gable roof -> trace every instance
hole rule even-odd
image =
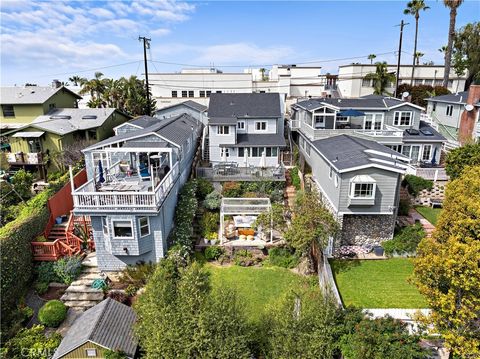
[[[402,106],[410,106],[424,111],[424,108],[411,103],[396,98],[377,95],[368,95],[360,98],[314,98],[307,100],[301,101],[291,106],[300,107],[309,111],[328,105],[339,110],[351,109],[364,110],[385,110],[385,111]]]
[[[456,93],[455,93],[437,96],[425,99],[428,101],[436,102],[440,102],[454,104],[461,104],[465,105],[468,97],[468,91],[464,91]],[[476,106],[480,106],[480,100],[474,105]]]
[[[9,87],[0,87],[0,103],[13,105],[20,104],[44,104],[47,100],[60,91],[70,93],[74,98],[81,99],[82,97],[67,88],[63,86],[56,88],[49,86],[42,87],[40,86],[28,86],[24,87],[14,86]]]
[[[409,161],[408,158],[375,141],[368,140],[344,134],[314,141],[313,145],[328,162],[340,172],[348,172],[361,167],[381,167],[394,172],[404,172],[405,166],[404,161]]]
[[[161,121],[157,118],[145,115],[144,115],[137,117],[127,123],[140,127],[141,128],[146,128],[151,126]]]
[[[70,108],[57,108],[51,110],[48,114],[39,116],[30,124],[24,127],[32,127],[44,130],[45,131],[63,135],[80,130],[86,130],[100,127],[114,112],[118,111],[114,108],[90,108],[86,109]],[[125,114],[121,114],[128,118],[129,116]]]
[[[131,139],[139,139],[135,142],[141,142],[140,138],[151,134],[160,136],[180,147],[193,132],[203,125],[188,114],[182,114],[171,118],[160,120],[156,118],[151,118],[156,122],[148,127],[116,135],[92,145],[83,150],[86,151]],[[158,141],[162,141],[160,137]]]
[[[55,352],[53,359],[57,359],[62,357],[85,343],[90,341],[108,349],[124,351],[129,357],[134,357],[137,346],[137,342],[132,331],[132,327],[136,319],[135,311],[129,307],[110,298],[108,298],[84,312],[80,317],[76,319],[59,346]]]
[[[276,93],[212,93],[211,95],[208,109],[210,118],[231,118],[254,117],[269,117],[274,118],[283,116],[282,111],[282,107],[280,98],[280,94]]]

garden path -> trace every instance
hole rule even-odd
[[[427,237],[431,237],[432,234],[435,229],[435,226],[414,209],[410,209],[409,212],[409,217],[410,217],[416,222],[418,221],[422,226],[425,232]]]

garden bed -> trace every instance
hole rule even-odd
[[[332,260],[331,264],[335,280],[343,302],[346,306],[353,305],[364,308],[427,308],[426,302],[414,285],[409,283],[408,278],[413,274],[413,264],[411,260],[406,258],[394,258],[386,260]]]

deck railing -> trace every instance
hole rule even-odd
[[[95,191],[92,179],[73,193],[75,211],[87,213],[92,212],[136,211],[149,212],[156,212],[168,194],[175,181],[179,175],[179,167],[177,162],[168,173],[156,187],[151,191],[138,192],[132,191],[125,192],[123,191],[117,191],[101,192]]]

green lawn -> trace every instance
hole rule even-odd
[[[245,302],[245,307],[248,317],[255,321],[259,319],[267,303],[275,300],[291,288],[295,289],[304,286],[308,286],[311,281],[307,278],[296,274],[287,269],[276,267],[242,267],[234,265],[229,267],[223,267],[207,264],[207,267],[212,274],[211,278],[213,287],[217,286],[221,283],[236,289],[241,299]]]
[[[333,260],[331,263],[338,289],[345,305],[353,305],[365,308],[426,308],[426,303],[424,299],[413,284],[408,283],[407,278],[413,273],[413,264],[411,260],[406,258],[393,258],[386,260]]]
[[[441,208],[434,208],[422,206],[416,206],[415,209],[424,217],[431,223],[434,225],[436,225],[438,218],[439,215],[441,211]]]

